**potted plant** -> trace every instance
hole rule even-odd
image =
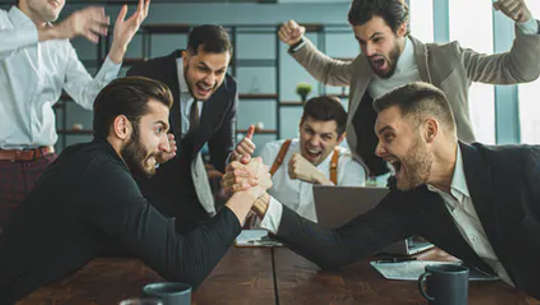
[[[296,89],[296,93],[300,95],[301,99],[302,102],[305,103],[308,96],[312,89],[312,87],[309,83],[303,82],[301,82],[297,84]]]

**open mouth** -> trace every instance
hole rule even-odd
[[[400,161],[396,160],[392,161],[388,161],[392,166],[394,169],[395,175],[397,176],[401,173],[402,167],[402,165]]]
[[[319,158],[322,154],[322,151],[320,150],[312,149],[308,149],[306,148],[305,150],[307,157],[311,159],[315,159]]]
[[[197,92],[202,96],[208,96],[212,91],[212,87],[207,85],[203,83],[198,83],[196,84]]]
[[[384,57],[380,56],[375,56],[370,59],[370,60],[373,67],[378,70],[381,71],[385,70],[387,66],[387,62]]]

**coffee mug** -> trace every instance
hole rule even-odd
[[[120,302],[119,305],[163,305],[163,302],[160,300],[156,298],[130,298],[132,299],[127,299]]]
[[[468,296],[468,278],[469,270],[466,266],[451,264],[441,264],[439,265],[429,265],[425,267],[425,272],[419,277],[418,286],[421,294],[429,301],[429,305],[466,305]]]
[[[163,303],[163,305],[191,305],[191,292],[192,288],[189,284],[177,282],[160,282],[158,283],[153,283],[143,286],[143,293],[145,296],[159,298]]]

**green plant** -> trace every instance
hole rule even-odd
[[[305,101],[307,96],[308,96],[312,89],[312,87],[309,83],[303,82],[301,82],[297,84],[296,89],[296,93],[299,94],[303,102],[304,101]]]

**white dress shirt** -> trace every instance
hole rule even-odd
[[[273,186],[268,190],[268,194],[271,195],[270,204],[267,212],[261,223],[261,227],[269,230],[275,233],[278,229],[282,213],[282,203],[303,217],[316,222],[317,218],[313,198],[313,184],[296,179],[290,179],[288,172],[288,164],[292,156],[296,152],[300,152],[299,139],[293,139],[285,156],[283,162],[272,177]],[[337,147],[340,154],[337,170],[337,183],[341,186],[361,186],[365,185],[366,175],[364,168],[357,162],[352,159],[349,152],[345,149],[341,147]],[[260,155],[265,165],[271,167],[281,147],[285,140],[278,141],[267,143],[262,150]],[[330,165],[333,152],[315,168],[324,173],[329,180],[330,174]]]
[[[63,89],[80,105],[86,109],[92,109],[93,102],[99,91],[118,75],[121,64],[115,64],[107,57],[102,67],[93,80],[78,58],[74,49],[69,40],[50,40],[39,43],[37,28],[30,18],[14,6],[8,11],[0,10],[0,149],[21,149],[55,145],[57,138],[55,118],[52,106],[57,102]]]
[[[185,78],[182,58],[177,58],[177,70],[179,82],[180,94],[180,101],[181,127],[182,136],[183,138],[188,131],[190,126],[190,113],[191,107],[195,99],[191,94],[189,90],[189,87]],[[198,101],[199,119],[201,116],[203,105],[203,101]]]
[[[514,286],[513,282],[495,253],[475,209],[467,184],[463,166],[462,155],[459,146],[457,150],[456,163],[451,183],[450,194],[440,190],[431,185],[427,185],[428,190],[439,194],[443,199],[458,229],[463,237],[469,245],[481,259],[489,265],[505,283]]]
[[[212,191],[210,186],[206,169],[200,151],[190,164],[192,178],[195,190],[200,203],[204,210],[212,217],[216,215],[215,204]],[[189,87],[185,78],[182,58],[178,58],[176,61],[180,92],[180,100],[181,130],[182,135],[180,136],[183,138],[190,128],[190,121],[189,116],[192,104],[195,100],[189,91]],[[201,116],[203,105],[203,101],[198,101],[199,119]]]

